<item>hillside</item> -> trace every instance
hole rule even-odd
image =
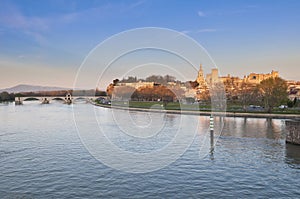
[[[31,85],[21,84],[13,87],[2,89],[0,89],[0,92],[7,91],[9,93],[13,93],[26,92],[30,92],[47,91],[54,91],[65,90],[69,90],[70,88],[55,87],[43,86]]]

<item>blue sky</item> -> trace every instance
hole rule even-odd
[[[201,44],[211,55],[223,75],[230,74],[242,77],[252,72],[267,73],[273,69],[279,71],[281,76],[286,79],[300,80],[300,37],[300,1],[296,0],[203,0],[187,1],[163,0],[103,1],[83,1],[59,0],[43,1],[27,0],[11,1],[1,0],[0,12],[0,89],[22,83],[33,84],[72,87],[77,70],[88,53],[98,44],[113,35],[129,29],[145,27],[159,27],[172,29],[186,34]],[[196,75],[190,79],[196,79]]]

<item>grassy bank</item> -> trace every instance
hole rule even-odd
[[[157,109],[174,110],[195,111],[207,112],[211,112],[211,107],[210,105],[200,104],[181,104],[177,102],[172,102],[166,103],[153,101],[153,102],[149,101],[145,102],[141,101],[131,101],[127,102],[119,101],[113,101],[111,106],[124,107],[134,108],[149,109]],[[227,107],[226,112],[231,113],[241,113],[270,114],[263,110],[244,111],[242,107],[242,106],[227,104]],[[272,114],[299,114],[300,117],[300,109],[290,108],[284,109],[274,108]]]

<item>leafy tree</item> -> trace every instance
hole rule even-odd
[[[139,81],[137,79],[137,77],[129,76],[128,76],[127,79],[124,79],[124,78],[119,82],[124,83],[131,83]]]
[[[169,75],[165,75],[163,78],[166,83],[169,82],[175,82],[176,80],[177,79],[173,76]]]
[[[7,92],[5,91],[1,93],[0,96],[0,101],[10,101],[11,99],[10,94]]]
[[[121,81],[119,79],[115,79],[114,78],[113,83],[110,83],[107,88],[106,91],[107,94],[111,99],[112,95],[112,94],[114,90],[114,87]]]
[[[286,81],[281,78],[277,77],[275,78],[269,78],[264,80],[259,84],[259,88],[260,88],[262,94],[265,107],[265,108],[269,113],[272,112],[272,109],[277,106],[284,101],[286,101],[287,97],[288,97],[287,86]]]
[[[148,82],[153,82],[161,84],[164,84],[165,82],[163,77],[159,75],[152,75],[150,76],[145,79],[147,83]]]
[[[118,82],[119,84],[120,80],[118,79],[114,79],[113,82],[113,86],[116,86]]]
[[[297,97],[295,97],[293,101],[293,106],[296,106],[297,104]]]
[[[163,104],[167,104],[167,102],[171,102],[172,101],[176,98],[180,98],[182,94],[182,92],[178,89],[171,89],[165,86],[159,85],[161,86],[148,87],[150,86],[141,87],[134,91],[131,97],[133,100],[144,101],[156,101],[159,99],[165,103]]]
[[[97,88],[95,91],[95,96],[107,96],[107,93],[104,91],[102,91]]]
[[[287,104],[288,107],[291,108],[294,106],[294,101],[292,101],[288,99]]]
[[[112,96],[112,92],[113,94],[114,87],[113,83],[110,83],[107,88],[106,91],[107,95],[111,98]]]
[[[196,92],[197,100],[203,102],[209,102],[209,104],[211,100],[210,96],[210,93],[208,89],[206,90],[199,90]]]

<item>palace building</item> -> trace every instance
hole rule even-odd
[[[270,78],[274,78],[279,77],[279,72],[277,71],[272,70],[271,73],[264,74],[260,73],[251,73],[243,78],[235,77],[234,77],[229,74],[226,76],[220,76],[217,68],[213,68],[211,69],[211,73],[208,73],[204,79],[204,73],[203,69],[202,64],[200,64],[200,68],[197,75],[196,82],[199,84],[197,88],[195,88],[195,98],[200,99],[201,93],[206,93],[204,92],[208,90],[208,87],[219,82],[221,82],[224,84],[226,93],[232,93],[233,91],[237,91],[241,89],[243,84],[246,83],[254,86],[264,80]]]
[[[238,85],[239,85],[244,82],[247,83],[254,84],[258,84],[262,81],[264,80],[272,77],[273,78],[279,77],[279,72],[277,71],[272,70],[271,73],[264,74],[260,73],[251,73],[247,76],[243,76],[245,77],[241,79],[238,77],[233,77],[228,74],[227,76],[221,76],[220,78],[219,73],[217,68],[215,68],[211,69],[211,73],[207,74],[205,80],[204,78],[204,74],[202,65],[201,63],[197,78],[196,80],[199,85],[199,87],[201,87],[208,84],[208,85],[222,81],[223,83],[228,82],[233,82],[233,84]]]

